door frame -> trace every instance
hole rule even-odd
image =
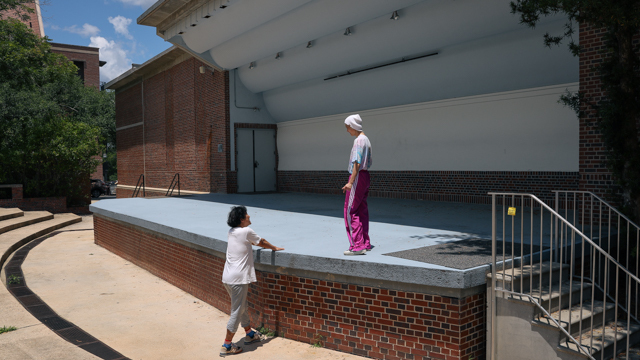
[[[277,142],[277,137],[278,133],[276,124],[267,124],[245,123],[234,123],[233,137],[234,139],[234,165],[236,176],[236,183],[237,181],[238,162],[237,135],[237,129],[247,129],[251,130],[266,129],[275,131],[275,146],[276,148],[275,153],[276,175],[276,192],[280,191],[279,190],[279,178],[278,174],[279,162],[279,156]],[[235,190],[236,194],[238,186],[236,184]]]

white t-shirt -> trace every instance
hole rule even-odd
[[[252,250],[252,245],[259,245],[261,238],[249,227],[236,227],[229,230],[228,235],[228,243],[225,264],[222,277],[222,282],[231,285],[248,284],[252,282],[257,282],[254,267],[254,260]]]
[[[354,141],[350,156],[348,170],[351,175],[353,171],[354,163],[360,164],[360,170],[369,170],[372,164],[372,155],[371,144],[367,136],[361,133]]]

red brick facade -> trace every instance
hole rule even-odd
[[[595,111],[586,111],[584,116],[580,118],[580,147],[579,154],[580,190],[593,192],[600,197],[609,198],[610,192],[614,183],[611,173],[606,166],[606,149],[601,139],[599,130],[596,121]],[[603,95],[599,74],[593,68],[602,60],[601,49],[604,45],[601,35],[604,29],[595,29],[586,24],[581,24],[579,39],[583,51],[580,56],[579,70],[580,74],[580,91],[584,93],[586,97],[596,101],[602,100]]]
[[[492,198],[486,194],[492,191],[531,193],[546,201],[554,199],[553,190],[578,190],[578,172],[519,172],[497,171],[371,171],[370,196],[388,198],[490,204]],[[344,171],[278,171],[278,177],[279,191],[320,193],[331,194],[342,194],[342,188],[348,179],[348,172]]]
[[[607,155],[607,150],[601,138],[595,111],[583,106],[584,115],[580,119],[580,151],[579,155],[580,161],[579,167],[580,175],[580,190],[590,191],[603,198],[610,199],[613,191],[618,191],[615,186],[615,180],[606,165]],[[579,42],[582,49],[580,56],[580,90],[590,102],[597,103],[607,95],[602,91],[600,75],[594,69],[603,59],[602,51],[605,45],[603,38],[604,29],[594,28],[587,24],[581,24]],[[640,42],[640,33],[635,37],[634,46]],[[638,127],[640,130],[640,118]]]
[[[208,192],[227,192],[233,187],[234,177],[230,170],[229,141],[230,133],[228,72],[218,72],[201,74],[198,68],[204,64],[192,58],[158,73],[116,94],[116,116],[119,184],[135,185],[140,175],[144,173],[147,187],[168,188],[175,174],[180,173],[181,189]],[[218,144],[222,145],[222,152],[218,152]],[[119,190],[118,197],[123,197]]]
[[[51,42],[52,52],[64,55],[66,57],[71,61],[80,62],[80,65],[84,64],[83,74],[84,72],[84,82],[86,86],[91,86],[96,88],[100,88],[100,78],[99,49],[91,47],[52,43]]]
[[[256,271],[258,281],[250,286],[249,302],[252,325],[265,327],[277,331],[280,336],[310,343],[322,341],[323,347],[378,359],[447,359],[480,359],[485,357],[486,294],[482,293],[459,298],[322,280],[306,277],[279,274],[274,271]],[[224,254],[206,249],[199,250],[182,244],[174,239],[133,226],[94,215],[94,226],[96,243],[225,312],[229,311],[229,298],[220,281],[224,265]]]
[[[24,4],[35,11],[34,12],[26,15],[28,15],[29,19],[25,21],[20,18],[17,13],[12,11],[8,11],[2,12],[3,16],[7,15],[9,17],[19,19],[33,31],[37,36],[41,37],[44,33],[43,29],[41,29],[40,25],[40,21],[39,7],[36,6],[35,2],[30,3]]]

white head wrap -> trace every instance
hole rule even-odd
[[[359,115],[360,114],[354,114],[356,115],[351,115],[346,118],[344,122],[353,129],[357,131],[362,131],[362,120]]]

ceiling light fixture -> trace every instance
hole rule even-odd
[[[193,27],[197,26],[197,23],[194,23],[189,26]]]
[[[344,33],[345,36],[350,36],[352,33],[350,27],[347,27]]]
[[[250,69],[251,69],[255,68],[256,64],[255,66],[255,62],[251,62],[249,68]]]
[[[313,46],[312,41],[309,41],[306,46],[306,48],[311,48]]]
[[[396,20],[400,17],[399,16],[398,11],[394,11],[392,14],[391,18],[389,19]]]
[[[208,15],[208,14],[203,17],[205,18],[210,18],[211,16],[212,15]]]
[[[278,52],[275,58],[277,60],[279,60],[281,58],[281,54],[282,53]]]
[[[184,34],[184,31],[179,31],[178,34],[180,35]]]

